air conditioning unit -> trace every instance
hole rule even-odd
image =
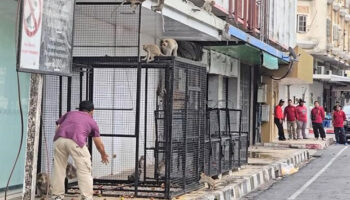
[[[347,13],[348,15],[348,9],[344,8],[341,8],[340,11],[340,16],[342,17],[346,16]]]
[[[337,41],[338,39],[339,41],[339,29],[337,25],[333,25],[333,40]]]
[[[317,74],[325,74],[325,67],[323,66],[318,66]]]
[[[341,6],[341,4],[337,2],[333,2],[333,10],[337,12],[338,11],[340,10]]]
[[[332,22],[331,24],[331,19],[327,18],[326,27],[327,32],[327,36],[328,38],[331,37],[332,29],[332,25],[331,27]]]

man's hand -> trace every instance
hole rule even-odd
[[[280,120],[280,124],[283,124],[283,120],[281,118]]]
[[[96,147],[99,152],[100,152],[102,161],[101,161],[102,163],[107,164],[109,163],[108,155],[105,151],[104,145],[100,137],[93,137],[94,142]]]
[[[101,160],[102,158],[101,162],[107,165],[109,162],[108,156],[109,158],[108,154],[101,154]]]

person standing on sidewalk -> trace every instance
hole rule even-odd
[[[98,126],[93,118],[94,106],[92,102],[88,101],[82,101],[79,106],[79,111],[74,111],[68,112],[56,121],[57,127],[54,139],[54,165],[53,176],[51,181],[52,191],[52,199],[59,200],[63,200],[65,192],[64,181],[65,182],[67,161],[69,156],[73,158],[77,171],[78,184],[82,200],[93,200],[93,178],[91,172],[92,168],[91,163],[91,156],[86,144],[89,136],[93,137],[93,140],[97,149],[101,155],[102,164],[103,163],[107,164],[109,162],[107,153],[105,151],[104,145],[101,139]]]
[[[284,110],[284,119],[287,119],[287,127],[289,138],[289,139],[293,139],[295,140],[297,139],[296,128],[296,109],[294,105],[293,104],[291,99],[288,100],[288,105]]]
[[[280,103],[275,107],[274,116],[274,122],[276,125],[278,129],[279,140],[284,141],[286,140],[285,135],[284,137],[283,122],[283,115],[282,106],[284,105],[284,101],[282,99],[278,102]]]
[[[300,99],[299,101],[299,105],[296,107],[296,111],[297,127],[297,131],[298,139],[301,139],[301,134],[303,138],[303,139],[307,139],[306,133],[307,119],[307,109],[305,105],[304,107],[304,100]]]
[[[315,101],[314,103],[314,107],[311,112],[311,116],[313,129],[316,141],[321,135],[322,140],[325,140],[326,136],[325,131],[323,125],[323,121],[325,118],[325,113],[324,109],[320,106],[318,101]]]
[[[346,146],[349,144],[347,144],[345,132],[344,127],[344,121],[346,120],[346,116],[344,112],[341,109],[339,105],[337,105],[335,106],[335,110],[333,113],[333,125],[336,139],[336,143],[338,144],[342,144],[343,142]]]

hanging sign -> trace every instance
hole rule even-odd
[[[21,4],[20,13],[19,33],[17,53],[17,67],[18,71],[48,74],[59,75],[71,75],[72,55],[73,20],[74,16],[74,0],[22,0]]]

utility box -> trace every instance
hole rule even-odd
[[[261,111],[261,115],[262,113],[261,120],[262,122],[266,122],[270,121],[270,106],[268,104],[264,104],[263,106],[262,104]]]
[[[258,103],[267,103],[267,86],[266,84],[262,84],[258,89],[257,100]]]

